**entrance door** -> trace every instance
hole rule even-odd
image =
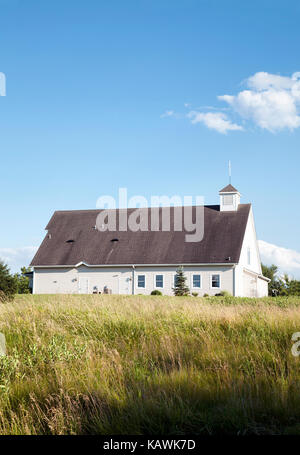
[[[127,273],[124,273],[119,275],[119,294],[131,294],[132,292],[132,282],[130,276],[129,278]]]
[[[89,279],[87,278],[79,278],[78,283],[78,293],[81,294],[88,294],[89,292]]]

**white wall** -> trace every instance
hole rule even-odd
[[[243,276],[243,296],[246,297],[257,297],[257,275],[253,273],[249,273],[246,271],[244,271]]]
[[[245,232],[239,262],[235,269],[235,296],[248,297],[262,297],[268,295],[268,286],[267,282],[258,276],[262,274],[261,264],[254,221],[253,213],[251,208]],[[250,251],[250,264],[248,261],[248,248]]]
[[[85,266],[81,266],[77,268],[34,268],[34,294],[53,294],[60,293],[64,294],[81,293],[92,293],[95,285],[102,292],[105,285],[112,290],[112,293],[118,294],[120,289],[124,293],[132,294],[132,283],[129,281],[132,275],[131,269],[122,267],[120,268],[90,268]],[[128,289],[126,293],[126,288]]]
[[[87,267],[83,265],[77,268],[34,268],[34,294],[53,294],[58,293],[69,294],[82,292],[83,293],[92,293],[95,285],[102,292],[105,285],[115,294],[132,294],[133,281],[133,271],[132,267]],[[198,292],[199,296],[205,294],[214,295],[224,289],[233,294],[233,268],[229,266],[185,266],[184,270],[187,280],[187,284],[191,292]],[[135,268],[134,275],[134,293],[149,295],[152,290],[156,289],[155,274],[162,274],[164,278],[164,288],[159,288],[164,295],[173,295],[174,278],[177,268],[176,266],[162,266],[154,267],[140,266]],[[211,289],[211,275],[216,273],[220,274],[221,281],[221,285],[220,289]],[[201,274],[201,288],[192,288],[192,277],[193,273]],[[145,275],[145,288],[137,288],[139,274]]]
[[[268,283],[267,281],[263,279],[258,277],[257,284],[257,296],[259,297],[263,297],[268,296]]]
[[[234,270],[234,296],[243,296],[243,267],[240,265],[242,264],[237,264]]]
[[[77,270],[78,276],[78,280],[84,279],[88,279],[89,285],[88,293],[92,293],[95,285],[102,293],[105,286],[112,291],[113,294],[132,294],[132,267],[92,267],[80,266]]]
[[[251,208],[249,215],[244,237],[240,258],[239,264],[244,267],[257,273],[260,274],[262,273],[261,264],[258,247],[255,227],[253,213]],[[249,265],[248,261],[248,248],[250,248],[250,253],[251,261]]]
[[[73,281],[77,276],[77,271],[73,268],[34,268],[33,283],[33,294],[52,294],[65,293],[69,294],[74,293],[77,288],[75,280]]]
[[[233,274],[232,267],[224,266],[184,266],[184,272],[187,279],[186,283],[191,292],[198,292],[199,297],[200,296],[206,293],[210,295],[214,295],[222,290],[225,290],[233,294]],[[150,294],[152,290],[159,289],[165,295],[173,295],[174,278],[177,268],[176,266],[172,267],[136,267],[135,272],[135,294]],[[220,274],[221,281],[221,285],[220,289],[211,289],[211,275],[216,273]],[[156,288],[155,283],[155,274],[163,274],[164,280],[164,289]],[[192,287],[193,282],[192,278],[193,274],[201,274],[201,289]],[[137,276],[140,274],[145,275],[146,281],[146,285],[145,289],[139,288],[136,286],[138,281]]]

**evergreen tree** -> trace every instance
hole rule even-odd
[[[26,294],[30,293],[30,289],[29,284],[30,283],[29,278],[25,276],[25,273],[31,272],[31,268],[30,267],[26,268],[27,267],[22,267],[21,269],[21,273],[16,273],[14,276],[15,282],[16,280],[17,292],[19,294]]]
[[[7,265],[0,261],[0,301],[11,300],[16,292],[17,288],[16,280],[15,279],[10,273],[10,271]]]
[[[173,289],[174,295],[177,296],[183,296],[188,295],[189,291],[189,289],[186,285],[186,277],[184,274],[183,267],[181,266],[177,269],[175,279],[175,285]]]
[[[300,295],[300,280],[290,279],[286,273],[283,277],[278,277],[278,267],[274,265],[268,266],[262,265],[262,269],[263,275],[271,280],[268,285],[269,291],[269,295],[274,296],[283,296],[296,295]]]

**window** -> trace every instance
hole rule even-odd
[[[247,252],[247,262],[249,266],[251,263],[251,251],[250,247],[248,247]]]
[[[145,275],[138,275],[138,279],[137,286],[139,288],[145,288]]]
[[[224,195],[223,198],[223,205],[233,205],[233,195]]]
[[[163,288],[163,275],[156,275],[155,282],[155,286],[158,288]]]
[[[192,284],[193,288],[201,288],[201,275],[199,274],[195,274],[194,273],[193,278]]]
[[[214,288],[220,288],[220,275],[218,274],[213,274],[211,277],[211,287]]]
[[[174,287],[176,287],[177,279],[177,275],[174,275]]]

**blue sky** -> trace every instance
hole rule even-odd
[[[232,161],[232,182],[243,194],[242,202],[253,202],[258,238],[264,242],[264,259],[281,261],[296,275],[300,276],[299,197],[299,148],[300,128],[298,88],[300,29],[300,5],[298,1],[160,0],[85,0],[0,0],[0,71],[6,74],[6,97],[0,97],[1,209],[0,252],[13,269],[28,259],[44,235],[44,229],[54,210],[95,208],[97,198],[104,194],[117,195],[118,187],[127,187],[129,195],[144,195],[147,199],[153,194],[203,195],[207,204],[218,203],[218,190],[227,184],[227,162]],[[224,94],[234,98],[219,99]]]

